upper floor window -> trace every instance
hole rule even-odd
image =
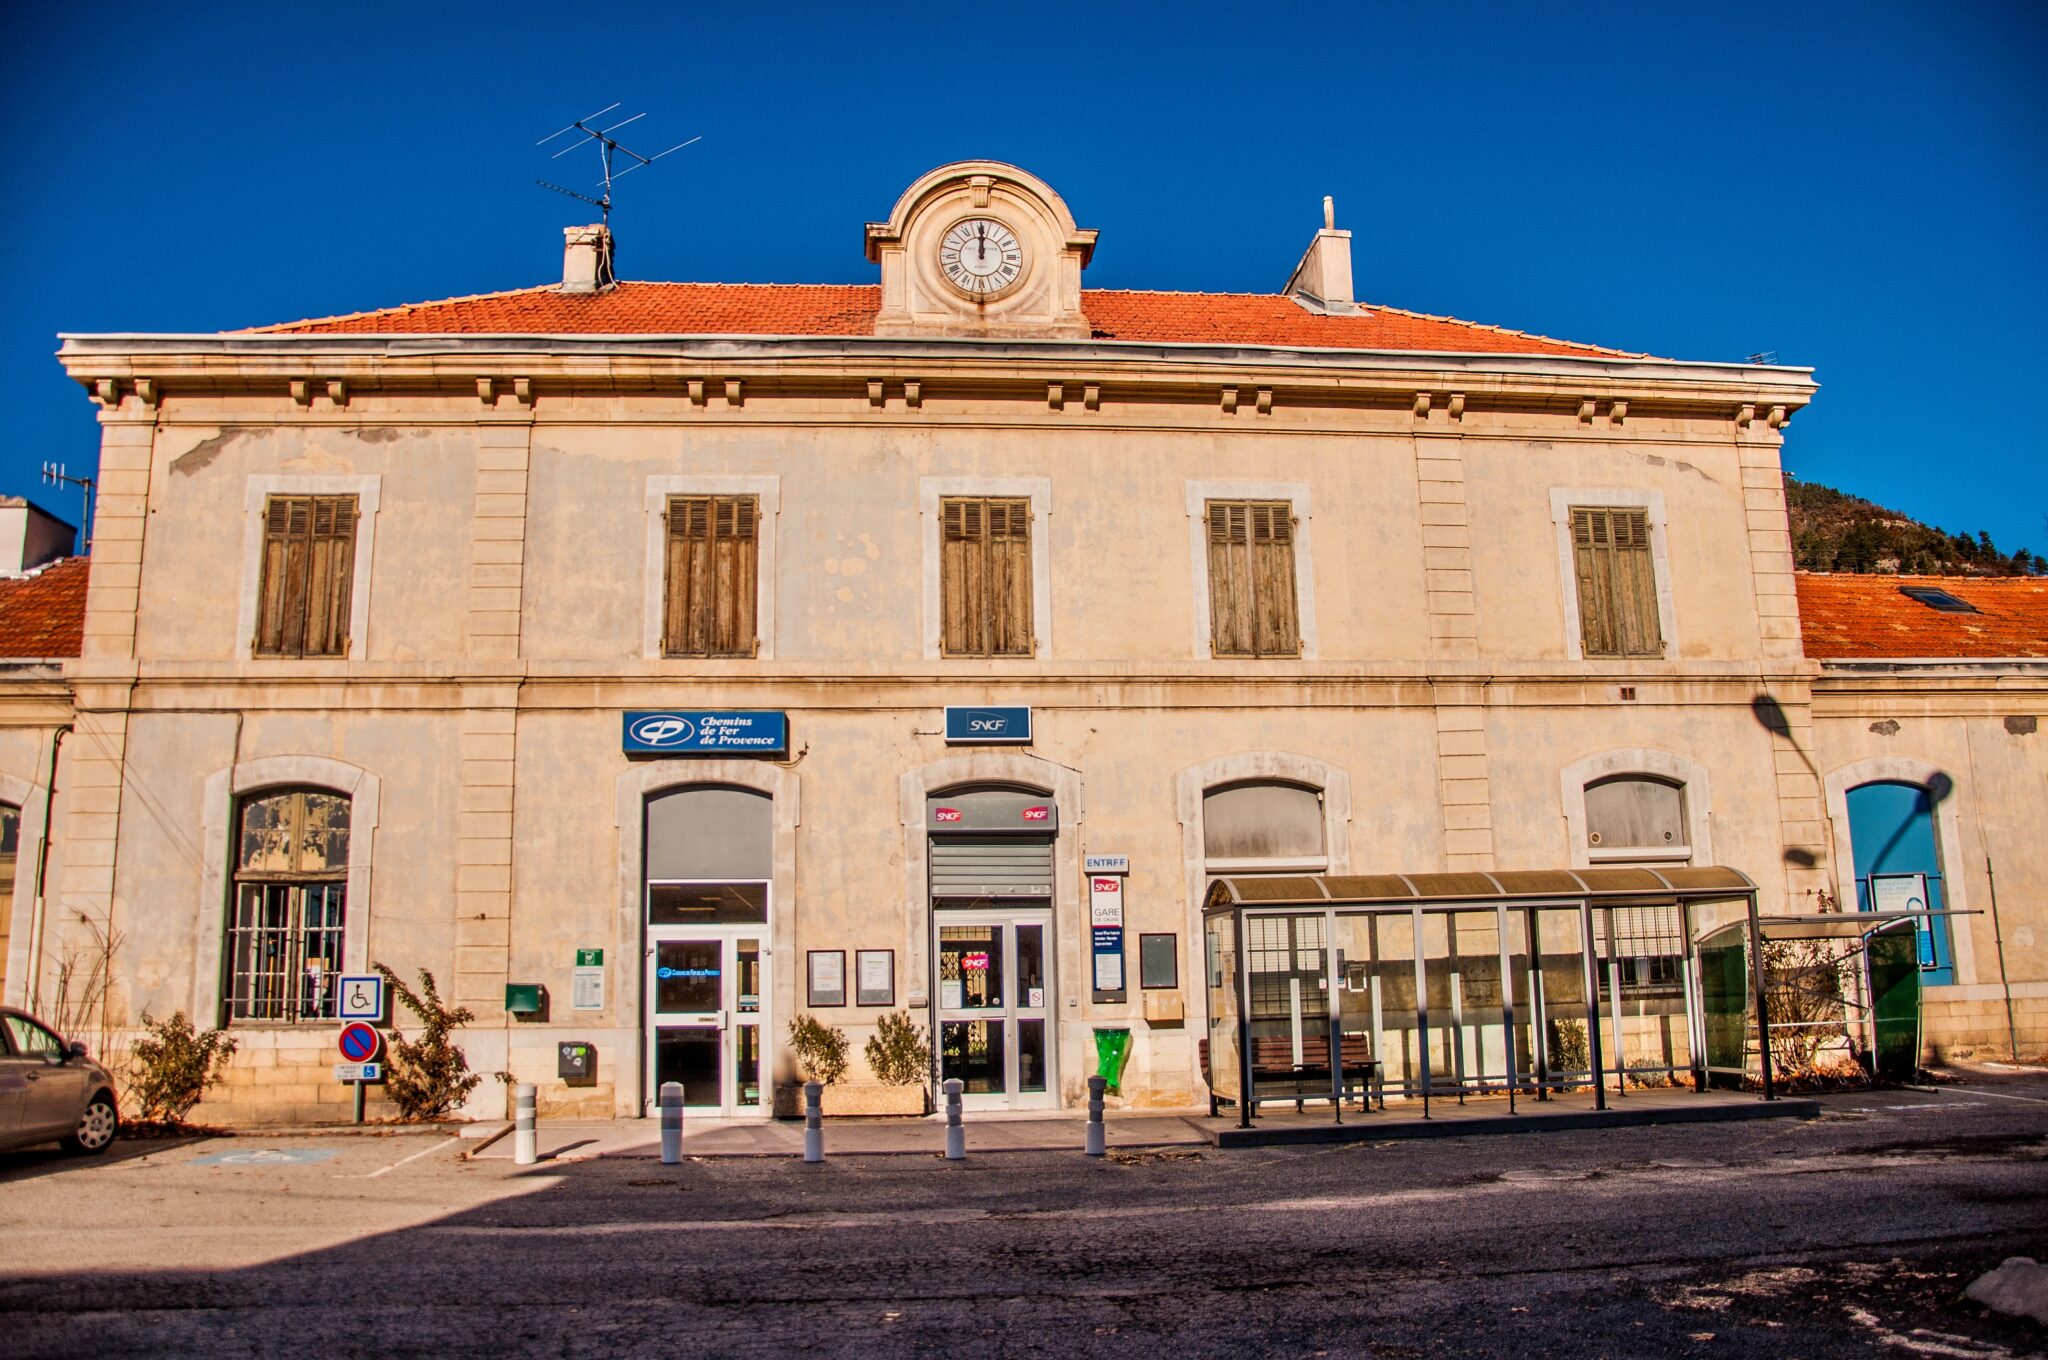
[[[1218,657],[1297,657],[1302,651],[1296,584],[1293,507],[1288,500],[1213,500],[1206,501],[1211,642],[1212,654]]]
[[[1585,818],[1588,858],[1593,863],[1687,862],[1692,854],[1683,786],[1663,779],[1638,775],[1623,775],[1590,784],[1585,789]]]
[[[1210,872],[1319,871],[1327,867],[1328,855],[1323,797],[1319,790],[1283,782],[1248,782],[1211,789],[1203,794],[1202,823],[1204,861]]]
[[[1025,497],[943,497],[940,504],[941,647],[944,657],[1030,657],[1036,653],[1033,610],[1032,506]]]
[[[1656,658],[1664,656],[1664,639],[1659,617],[1657,581],[1648,510],[1643,508],[1572,506],[1569,513],[1583,657],[1590,658]]]
[[[237,860],[229,928],[227,1013],[231,1020],[281,1021],[332,1020],[336,1014],[335,979],[343,963],[352,803],[347,795],[323,789],[265,792],[243,801],[237,826]]]
[[[670,495],[666,509],[666,561],[663,618],[663,655],[675,657],[751,657],[757,654],[758,545],[759,503],[754,495]]]
[[[344,657],[349,655],[359,499],[354,495],[271,495],[265,501],[253,651],[263,657]]]

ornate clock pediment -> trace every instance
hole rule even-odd
[[[887,221],[866,226],[866,256],[881,266],[881,304],[875,334],[1086,338],[1091,330],[1081,310],[1081,272],[1093,253],[1097,232],[1079,229],[1063,200],[1040,179],[1011,165],[990,161],[964,161],[940,167],[922,176],[901,195]]]

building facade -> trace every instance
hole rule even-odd
[[[2048,1004],[2047,869],[2024,824],[2041,784],[2042,673],[2022,661],[1841,669],[1806,656],[1778,462],[1785,426],[1816,390],[1806,369],[1670,361],[1355,302],[1349,237],[1328,219],[1276,296],[1106,292],[1081,287],[1095,241],[1047,184],[1012,166],[970,161],[926,174],[864,235],[877,286],[613,284],[603,230],[570,230],[562,284],[229,334],[66,336],[60,359],[97,402],[104,433],[90,587],[77,656],[7,693],[0,799],[26,811],[54,786],[56,836],[34,892],[15,885],[6,997],[41,1004],[112,936],[106,1028],[179,1011],[236,1028],[242,1045],[212,1118],[301,1118],[337,1108],[334,979],[378,965],[431,972],[477,1018],[462,1036],[473,1067],[539,1083],[544,1109],[637,1115],[672,1077],[706,1110],[767,1114],[792,1076],[788,1022],[809,1014],[852,1037],[848,1109],[871,1087],[860,1048],[884,1013],[908,1010],[975,1103],[1020,1108],[1077,1104],[1101,1028],[1132,1031],[1125,1100],[1165,1108],[1204,1100],[1201,896],[1217,874],[1419,872],[1648,864],[1741,867],[1780,913],[1894,890],[1864,844],[1886,818],[1929,840],[1950,907],[1989,902],[1980,851],[2026,935],[2006,929],[2001,977],[1989,916],[1955,917],[1937,945],[1934,1044],[2002,1044],[2005,981],[2038,1045]],[[1652,919],[1612,947],[1642,962],[1642,987],[1684,946]],[[591,1045],[595,1071],[559,1076],[564,1042]]]

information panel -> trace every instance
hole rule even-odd
[[[1123,877],[1096,874],[1089,879],[1090,901],[1092,978],[1093,1000],[1098,1003],[1120,1003],[1126,999],[1124,940]]]

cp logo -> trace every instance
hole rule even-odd
[[[687,742],[694,734],[694,725],[687,719],[673,715],[651,715],[635,722],[630,729],[634,740],[644,745],[655,747],[668,747]]]

